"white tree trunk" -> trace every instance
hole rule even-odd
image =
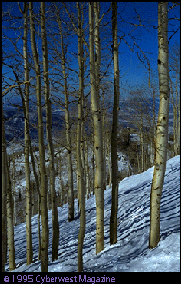
[[[15,227],[16,225],[16,197],[15,182],[15,151],[13,154],[12,161],[13,165],[12,170],[13,187],[12,185],[13,189],[13,222]]]
[[[6,237],[7,231],[6,233],[7,228],[6,223],[6,192],[7,184],[6,165],[6,148],[5,133],[5,129],[3,111],[3,101],[2,103],[2,272],[6,271],[5,270],[6,256]]]
[[[7,157],[7,152],[6,155],[6,159],[5,157],[6,162],[6,166],[7,190],[7,220],[8,234],[8,238],[9,256],[9,270],[11,271],[15,269],[15,254],[14,237],[14,233],[13,214],[13,204],[12,193],[12,189],[10,177],[9,168]]]
[[[86,139],[85,142],[85,172],[86,178],[85,182],[86,188],[86,196],[88,200],[91,194],[90,181],[89,171],[88,156],[88,147]]]
[[[48,69],[48,56],[47,41],[45,25],[45,2],[41,2],[41,26],[42,42],[43,64],[45,91],[45,96],[46,118],[46,127],[47,133],[48,147],[49,155],[50,163],[49,161],[50,173],[50,190],[51,194],[52,214],[52,261],[53,261],[58,258],[58,254],[59,232],[58,215],[57,204],[57,199],[55,189],[55,179],[54,158],[54,150],[52,138],[52,108],[50,98],[49,82]]]
[[[179,116],[178,117],[178,121],[177,136],[177,155],[180,155],[180,95],[179,93],[179,97],[178,112]]]
[[[158,66],[159,75],[160,97],[160,104],[157,124],[156,133],[156,159],[154,169],[151,191],[150,202],[150,226],[149,247],[150,249],[156,247],[156,246],[160,240],[160,202],[162,193],[164,177],[166,166],[167,155],[168,133],[169,107],[169,79],[168,56],[168,23],[167,10],[168,2],[158,2],[158,41],[159,45]]]
[[[31,223],[31,196],[30,181],[30,177],[29,156],[29,148],[30,144],[29,129],[29,75],[28,56],[27,45],[28,23],[27,12],[28,8],[28,4],[26,2],[24,5],[24,12],[20,9],[23,15],[24,19],[24,26],[23,47],[24,64],[25,80],[25,98],[24,102],[25,124],[25,164],[26,186],[26,261],[27,265],[31,264],[32,262],[32,258],[33,254],[32,249],[32,244]]]
[[[84,166],[84,159],[83,154],[84,150],[83,148],[84,146],[82,134],[83,132],[83,107],[84,85],[84,75],[83,52],[82,31],[81,10],[78,2],[77,4],[78,16],[78,53],[79,75],[79,85],[78,108],[78,115],[77,138],[77,173],[78,181],[77,179],[78,189],[79,202],[80,212],[80,225],[78,237],[78,272],[84,271],[83,270],[83,243],[85,235],[85,191]]]
[[[41,183],[41,218],[42,228],[41,251],[41,272],[48,272],[48,232],[49,234],[48,227],[48,217],[47,198],[47,194],[48,188],[46,172],[45,167],[45,150],[44,143],[43,122],[42,117],[41,94],[41,77],[40,68],[37,49],[36,47],[35,36],[35,28],[33,12],[33,2],[29,2],[30,23],[31,37],[31,45],[33,56],[35,66],[36,78],[36,93],[38,109],[38,135],[39,149],[40,161]]]
[[[89,33],[90,51],[90,68],[91,90],[91,107],[94,123],[94,147],[95,159],[96,169],[95,178],[95,182],[94,189],[95,187],[96,205],[96,216],[97,214],[96,223],[96,254],[100,252],[104,249],[104,199],[103,176],[103,170],[104,172],[103,163],[103,150],[102,127],[102,121],[100,105],[99,100],[99,96],[96,85],[97,80],[96,79],[95,69],[94,46],[94,30],[93,13],[94,1],[89,4],[89,29],[90,35]],[[98,26],[96,22],[96,26]]]
[[[66,129],[67,149],[68,169],[68,220],[69,222],[73,220],[74,220],[74,198],[73,179],[72,156],[70,129],[69,106],[68,108],[69,102],[69,95],[68,91],[67,80],[65,54],[64,38],[63,37],[62,26],[60,16],[60,12],[56,4],[54,4],[56,9],[57,23],[58,21],[59,30],[61,38],[61,42],[62,56],[61,55],[62,70],[64,81],[65,104],[65,117]]]

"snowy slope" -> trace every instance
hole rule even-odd
[[[161,241],[155,249],[151,250],[148,249],[149,230],[149,205],[151,184],[153,172],[153,167],[140,174],[128,177],[121,181],[119,185],[118,227],[118,241],[116,245],[109,246],[109,223],[111,207],[111,190],[109,187],[105,192],[105,249],[96,256],[95,251],[96,209],[95,196],[86,201],[86,230],[83,255],[84,255],[84,271],[88,272],[147,271],[180,271],[180,171],[180,156],[176,156],[168,161],[165,175],[163,192],[161,203]],[[59,259],[51,263],[51,241],[52,237],[51,228],[51,211],[49,211],[49,272],[73,272],[77,271],[77,250],[79,222],[77,218],[77,199],[75,205],[75,212],[76,220],[69,223],[67,221],[67,204],[58,209],[59,217],[60,234],[59,247]],[[34,263],[26,267],[26,239],[25,235],[26,229],[25,223],[18,225],[15,229],[15,240],[16,260],[17,268],[13,271],[18,272],[36,272],[41,271],[41,264],[38,260],[38,233],[37,216],[32,217],[32,235],[33,241]],[[8,262],[6,266],[6,271],[8,271]]]

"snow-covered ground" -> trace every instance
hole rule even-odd
[[[96,210],[95,195],[86,201],[86,228],[83,254],[84,272],[112,272],[155,271],[176,272],[180,271],[180,156],[176,156],[168,161],[165,175],[163,192],[161,202],[161,241],[155,249],[149,250],[148,246],[149,234],[149,209],[151,184],[153,173],[153,167],[140,174],[127,177],[119,183],[118,227],[118,239],[117,244],[110,246],[109,241],[109,225],[111,206],[111,188],[107,188],[105,192],[105,237],[104,241],[105,249],[96,256],[95,251],[96,221]],[[49,263],[48,272],[77,272],[77,259],[78,237],[79,224],[76,199],[75,204],[75,220],[69,223],[67,220],[67,213],[68,209],[67,204],[58,209],[60,234],[59,239],[59,259],[51,263],[51,242],[52,238],[51,211],[49,211]],[[37,215],[32,218],[32,228],[33,254],[34,262],[30,265],[26,267],[26,224],[24,223],[15,227],[15,255],[17,268],[13,272],[37,272],[41,271],[41,263],[38,259],[38,222]],[[8,262],[6,265],[6,271],[8,271]]]

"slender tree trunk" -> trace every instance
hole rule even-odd
[[[137,148],[137,160],[138,170],[137,170],[139,174],[141,172],[140,167],[139,154],[139,150]]]
[[[160,104],[157,124],[156,133],[156,159],[154,169],[151,191],[150,202],[150,225],[149,248],[151,249],[157,246],[157,245],[160,240],[160,202],[162,193],[167,156],[168,131],[169,109],[169,79],[168,56],[168,21],[167,10],[168,2],[158,2],[158,41],[159,45],[158,66],[159,75],[160,97]]]
[[[41,239],[40,228],[40,222],[41,208],[40,210],[41,202],[41,194],[39,186],[40,183],[39,182],[38,175],[36,171],[35,162],[34,154],[33,153],[33,149],[31,145],[31,142],[30,135],[28,131],[26,134],[29,135],[29,139],[28,137],[29,143],[29,148],[31,157],[31,161],[34,175],[35,179],[35,186],[38,193],[38,230],[39,248],[39,254],[38,258],[40,261],[41,257],[41,242],[40,237]],[[22,90],[20,84],[19,85],[19,92],[21,96],[22,100],[23,111],[24,113],[24,117],[26,117],[26,112],[25,99],[24,99]],[[13,72],[16,78],[17,82],[20,82],[19,78],[16,72],[14,70]],[[20,188],[19,190],[19,195],[20,193]]]
[[[95,193],[94,189],[95,181],[95,160],[94,145],[94,133],[92,133],[91,138],[93,146],[92,147],[92,152],[91,150],[92,154],[91,162],[92,164],[92,179],[91,184],[92,188],[92,192],[93,196]]]
[[[61,157],[59,153],[57,161],[58,173],[57,173],[59,177],[60,188],[59,193],[59,201],[61,207],[63,205],[62,202],[63,185],[62,174],[62,168]]]
[[[108,161],[109,175],[109,187],[111,187],[112,181],[112,175],[111,160],[111,156],[110,145],[110,141],[108,137],[107,138],[107,157]]]
[[[91,107],[94,123],[94,143],[95,161],[96,167],[95,180],[94,189],[95,187],[96,205],[96,216],[97,214],[96,223],[96,254],[100,252],[104,249],[104,199],[103,176],[103,150],[102,127],[102,121],[100,105],[99,100],[99,96],[96,85],[97,79],[96,81],[95,69],[94,46],[94,29],[93,12],[94,2],[89,2],[89,26],[90,32],[89,36],[90,48],[90,69],[91,91]]]
[[[104,171],[104,190],[106,190],[107,180],[106,165],[106,142],[105,127],[105,111],[104,96],[104,92],[103,95],[103,109],[102,122],[103,138],[103,155]]]
[[[85,182],[86,188],[86,196],[88,200],[91,194],[90,181],[89,171],[88,156],[88,147],[86,139],[85,142],[85,172],[86,178]]]
[[[70,125],[69,110],[68,106],[69,102],[68,103],[69,98],[67,82],[66,68],[65,63],[66,63],[65,58],[65,53],[64,49],[65,49],[64,45],[62,27],[61,20],[59,14],[60,12],[57,6],[57,5],[54,4],[57,12],[56,14],[60,33],[61,37],[61,41],[62,55],[61,59],[62,63],[62,70],[64,81],[65,102],[65,117],[66,129],[67,149],[68,169],[68,220],[69,222],[73,220],[74,220],[74,196],[73,181],[73,177],[72,158],[71,142],[70,129]]]
[[[7,152],[6,155],[6,169],[7,177],[6,175],[7,181],[7,220],[8,234],[8,238],[9,256],[9,270],[11,271],[15,269],[15,254],[14,237],[14,233],[13,214],[13,206],[12,189],[10,177],[8,162],[7,157]]]
[[[31,142],[30,135],[31,134],[27,133],[29,136],[29,149],[31,157],[32,169],[33,167],[33,172],[35,179],[35,184],[38,194],[40,195],[39,185],[38,176],[37,171],[36,173],[35,161],[33,153],[33,149],[31,145]],[[14,74],[18,83],[19,87],[19,92],[21,96],[22,101],[22,105],[24,114],[24,117],[26,117],[26,111],[25,100],[23,96],[23,94],[20,83],[19,77],[15,71],[13,71]],[[25,84],[28,85],[28,82]]]
[[[173,93],[172,82],[170,78],[170,91],[172,96],[173,112],[173,134],[174,150],[174,156],[178,155],[177,154],[177,137],[178,121],[178,114],[177,99],[178,101],[177,86],[176,89],[176,96],[175,101],[174,103],[174,98]],[[177,84],[177,76],[176,78],[176,86]]]
[[[38,241],[39,245],[38,256],[38,260],[41,260],[41,228],[40,230],[41,223],[40,219],[41,213],[41,194],[39,194],[38,197]],[[41,184],[41,180],[40,171],[39,162],[38,164],[38,168],[39,178],[38,176],[39,182],[38,180],[39,184]]]
[[[144,154],[144,140],[143,125],[143,121],[142,112],[142,108],[141,111],[141,121],[140,136],[141,152],[141,172],[144,172],[145,167]]]
[[[113,39],[114,61],[114,98],[113,119],[112,131],[111,140],[111,152],[112,174],[112,204],[111,208],[110,227],[110,244],[114,244],[117,243],[117,219],[118,197],[118,175],[117,154],[117,135],[118,121],[119,99],[119,75],[118,54],[117,33],[117,2],[112,2],[112,27]]]
[[[176,137],[175,136],[174,146],[175,150],[174,148],[175,156],[177,155],[178,140],[177,142],[178,138],[178,134],[177,136],[178,132],[177,134],[178,128],[178,82],[177,73],[176,75],[176,92],[175,90],[176,96],[176,102],[175,109],[176,107],[175,112],[175,117],[176,115],[175,120],[175,129],[176,127],[175,131],[175,135]],[[180,145],[180,142],[179,143]]]
[[[178,112],[178,119],[177,134],[177,155],[180,155],[180,95],[179,93],[179,97]]]
[[[2,103],[2,272],[6,271],[5,270],[6,256],[6,236],[7,232],[6,219],[6,192],[7,187],[6,168],[6,148],[5,133],[5,129],[3,111],[3,101]]]
[[[13,153],[12,161],[13,165],[12,171],[12,175],[13,191],[13,223],[15,227],[16,225],[16,200],[15,185],[15,153]]]
[[[155,134],[156,136],[155,131],[156,133],[155,128],[156,128],[155,125],[155,115],[156,117],[155,112],[155,90],[153,89],[153,113],[152,128],[153,133],[151,137],[151,143],[150,141],[151,146],[151,150],[150,159],[151,166],[153,166],[155,159]]]
[[[81,141],[82,135],[83,129],[82,131],[83,125],[83,101],[84,75],[83,54],[82,32],[81,14],[81,10],[78,2],[77,4],[78,16],[78,54],[79,76],[79,86],[78,107],[78,116],[77,137],[77,178],[79,202],[80,210],[80,225],[78,237],[78,272],[84,271],[83,270],[83,244],[85,233],[85,184],[83,166],[83,161],[81,153],[83,149],[81,149]]]
[[[28,5],[25,1],[24,6],[24,12],[20,9],[23,15],[24,21],[24,26],[23,47],[24,64],[25,78],[25,98],[24,102],[25,126],[25,165],[26,187],[26,261],[27,265],[28,265],[32,263],[32,258],[33,254],[32,249],[32,244],[31,223],[31,196],[30,181],[30,177],[29,156],[29,147],[30,143],[29,130],[29,74],[28,57],[27,44],[28,22],[27,11],[28,9]]]
[[[42,228],[41,251],[41,272],[48,272],[48,219],[47,196],[47,183],[45,167],[45,154],[43,126],[42,116],[41,97],[41,78],[40,69],[37,50],[36,48],[35,37],[35,27],[33,13],[33,2],[29,2],[30,21],[31,37],[31,44],[34,61],[35,65],[36,79],[36,91],[38,110],[38,135],[39,147],[40,161],[41,183],[41,216]]]
[[[151,136],[150,145],[150,166],[152,167],[154,163],[154,146],[152,137]]]
[[[100,36],[99,32],[100,20],[100,2],[94,2],[94,6],[95,24],[95,35],[94,39],[95,45],[95,71],[96,87],[98,95],[99,95],[100,87],[100,75],[101,57],[101,51]],[[103,183],[104,191],[106,188],[106,166],[105,153],[104,148],[105,150],[104,143],[104,132],[105,134],[104,127],[104,109],[102,112],[102,132],[103,138],[102,136],[103,144],[103,163],[104,171],[103,175],[104,175]],[[104,95],[103,97],[103,105],[104,103]]]
[[[49,161],[50,169],[50,190],[51,194],[52,212],[52,261],[59,258],[58,257],[58,253],[59,231],[58,218],[57,201],[55,189],[55,179],[54,158],[54,149],[52,139],[52,110],[50,98],[49,86],[48,65],[48,55],[47,42],[45,26],[45,2],[41,2],[41,25],[42,41],[43,63],[44,76],[45,92],[45,96],[46,118],[46,127],[47,133],[48,147],[49,155],[50,163]]]

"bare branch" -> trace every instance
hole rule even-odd
[[[77,34],[78,32],[78,30],[71,16],[71,15],[68,10],[65,3],[63,1],[62,4],[63,4],[68,15],[70,20],[71,20],[71,22],[76,32]],[[56,5],[54,6],[58,9]]]
[[[13,85],[5,89],[2,93],[2,98],[4,96],[13,88],[19,87],[21,85],[25,84],[29,84],[30,83],[30,79],[29,81],[25,81],[21,83],[20,83],[17,85]]]
[[[169,38],[169,42],[171,38],[177,33],[180,28],[180,25],[177,30],[173,32],[173,33]]]
[[[169,7],[168,11],[166,12],[168,12],[174,8],[181,5],[180,4],[179,2],[171,2],[174,4],[170,7]]]
[[[99,24],[107,13],[108,14],[111,9],[111,4],[110,6],[107,11],[108,12],[105,12],[99,20]]]
[[[68,15],[70,20],[71,20],[71,22],[75,30],[76,34],[78,34],[78,29],[75,24],[71,16],[71,15],[68,10],[64,2],[61,3],[63,4]],[[82,39],[84,44],[88,47],[89,50],[89,46],[87,42],[86,43],[84,36]]]

